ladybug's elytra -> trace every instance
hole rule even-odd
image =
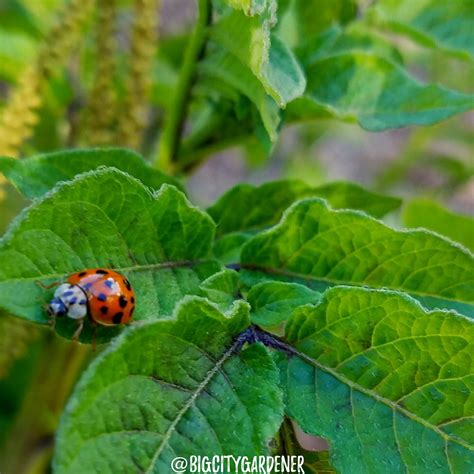
[[[89,316],[93,322],[106,326],[112,326],[120,324],[126,324],[131,320],[135,307],[135,294],[127,278],[115,271],[101,268],[94,268],[77,272],[69,276],[66,283],[61,284],[56,290],[53,298],[47,308],[48,313],[52,318],[65,316],[79,321],[79,327],[74,334],[73,339],[77,339],[82,329],[85,317]]]

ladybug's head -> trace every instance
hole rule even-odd
[[[47,307],[47,311],[50,316],[57,317],[61,317],[66,315],[67,313],[67,308],[63,301],[59,298],[57,297],[53,297],[53,299],[52,299]]]
[[[83,319],[87,314],[87,297],[83,290],[79,286],[66,283],[59,286],[56,290],[52,299],[47,307],[47,311],[50,316],[57,317],[67,316],[73,319]]]

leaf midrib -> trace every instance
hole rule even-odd
[[[239,340],[236,340],[209,371],[193,393],[193,395],[189,398],[167,430],[160,445],[156,449],[155,453],[152,458],[149,466],[145,473],[148,474],[152,472],[156,462],[169,441],[176,427],[187,412],[194,404],[198,397],[205,389],[214,376],[220,371],[223,365],[233,354],[239,345],[241,344]]]

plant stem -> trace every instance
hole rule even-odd
[[[86,345],[75,344],[51,334],[46,337],[44,346],[41,351],[36,370],[10,433],[9,439],[2,450],[1,456],[2,462],[1,471],[5,474],[32,474],[38,472],[44,472],[43,468],[48,465],[51,459],[53,448],[54,434],[66,401],[79,375],[90,352],[90,346]]]
[[[170,173],[174,173],[179,170],[179,166],[177,157],[183,128],[187,113],[192,88],[196,72],[196,67],[198,62],[204,53],[207,37],[207,29],[211,22],[212,16],[212,9],[211,0],[198,0],[198,16],[196,24],[187,46],[172,105],[168,113],[164,126],[160,142],[158,159],[155,164],[165,171]]]

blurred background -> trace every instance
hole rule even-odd
[[[127,146],[140,152],[149,160],[156,159],[161,128],[175,90],[186,43],[196,19],[196,9],[194,0],[161,0],[159,12],[154,1],[101,0],[98,12],[92,0],[0,0],[0,111],[4,108],[4,137],[0,136],[0,154],[20,158],[71,147],[88,146]],[[467,216],[474,214],[474,113],[468,111],[432,126],[404,128],[376,133],[366,131],[356,124],[326,119],[291,125],[283,129],[276,144],[263,150],[253,135],[242,144],[223,143],[205,150],[206,159],[183,176],[191,201],[203,207],[208,206],[233,185],[241,182],[258,183],[285,178],[301,179],[313,185],[342,180],[355,181],[372,190],[405,198],[430,198],[447,209]],[[44,330],[3,317],[0,322],[0,441],[3,451],[14,448],[6,442],[7,432],[21,433],[30,428],[32,412],[24,407],[32,396],[29,387],[65,377],[61,370],[71,370],[56,363],[48,374],[48,356],[76,361],[76,374],[91,354],[73,349]],[[409,73],[424,82],[437,83],[462,92],[474,92],[474,63],[466,58],[449,55],[390,30],[378,27],[378,33],[396,46]],[[4,233],[9,223],[28,202],[9,184],[0,181],[0,233]],[[50,406],[50,420],[41,420],[50,430],[45,430],[44,444],[48,443],[71,384],[58,387],[57,406]],[[376,2],[360,1],[356,20],[369,29],[372,19],[366,12]],[[184,133],[199,121],[199,95],[210,92],[198,90]],[[283,21],[279,35],[291,37],[292,33]],[[397,216],[387,216],[388,223],[399,226]],[[42,395],[40,390],[34,396],[39,408]],[[247,104],[239,102],[237,106],[245,112]]]

